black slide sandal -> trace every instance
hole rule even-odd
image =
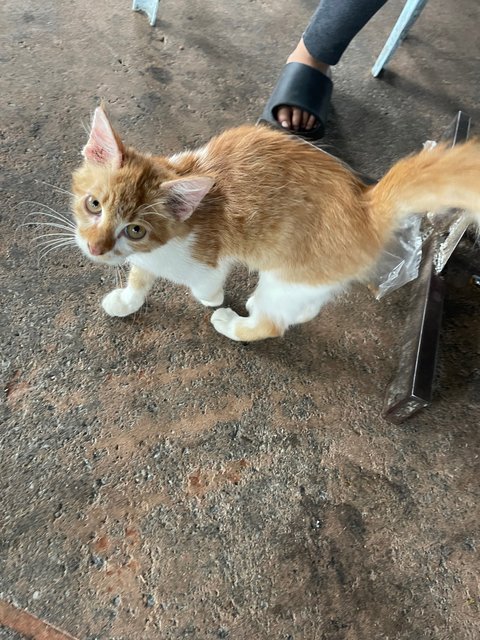
[[[292,62],[286,64],[258,123],[266,122],[279,128],[283,131],[300,136],[306,139],[315,140],[321,138],[324,134],[330,101],[333,88],[333,84],[330,78],[318,70],[302,63]],[[296,107],[313,115],[316,120],[316,126],[310,130],[296,130],[283,128],[275,118],[276,112],[280,106]]]

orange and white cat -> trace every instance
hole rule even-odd
[[[112,127],[101,106],[95,112],[88,142],[83,151],[84,163],[73,175],[74,209],[77,243],[86,255],[95,262],[110,265],[128,263],[131,267],[126,288],[115,289],[103,298],[103,308],[110,316],[124,316],[136,312],[142,305],[156,278],[164,278],[189,287],[194,297],[205,306],[221,307],[224,297],[223,285],[231,267],[239,263],[260,274],[257,288],[247,302],[248,317],[241,317],[229,308],[218,308],[210,318],[217,331],[234,340],[249,341],[282,335],[288,327],[314,318],[325,303],[354,281],[365,280],[401,218],[415,213],[455,206],[472,212],[472,219],[480,222],[480,146],[476,141],[450,149],[443,146],[402,159],[374,186],[367,186],[340,161],[297,138],[263,126],[242,126],[223,132],[201,148],[167,157],[147,155],[124,145]]]

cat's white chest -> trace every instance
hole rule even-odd
[[[129,256],[127,260],[130,263],[146,270],[158,277],[167,279],[177,283],[190,286],[199,280],[211,270],[208,266],[198,262],[191,256],[191,250],[194,240],[193,235],[182,239],[174,238],[164,245],[147,253],[139,253]]]

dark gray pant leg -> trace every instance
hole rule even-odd
[[[303,35],[305,45],[310,54],[316,59],[334,66],[339,60],[351,41],[355,36],[379,9],[385,4],[387,0],[321,0]]]

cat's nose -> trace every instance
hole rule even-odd
[[[106,251],[105,247],[100,244],[96,244],[88,243],[88,248],[91,254],[95,256],[101,255],[105,253]]]

